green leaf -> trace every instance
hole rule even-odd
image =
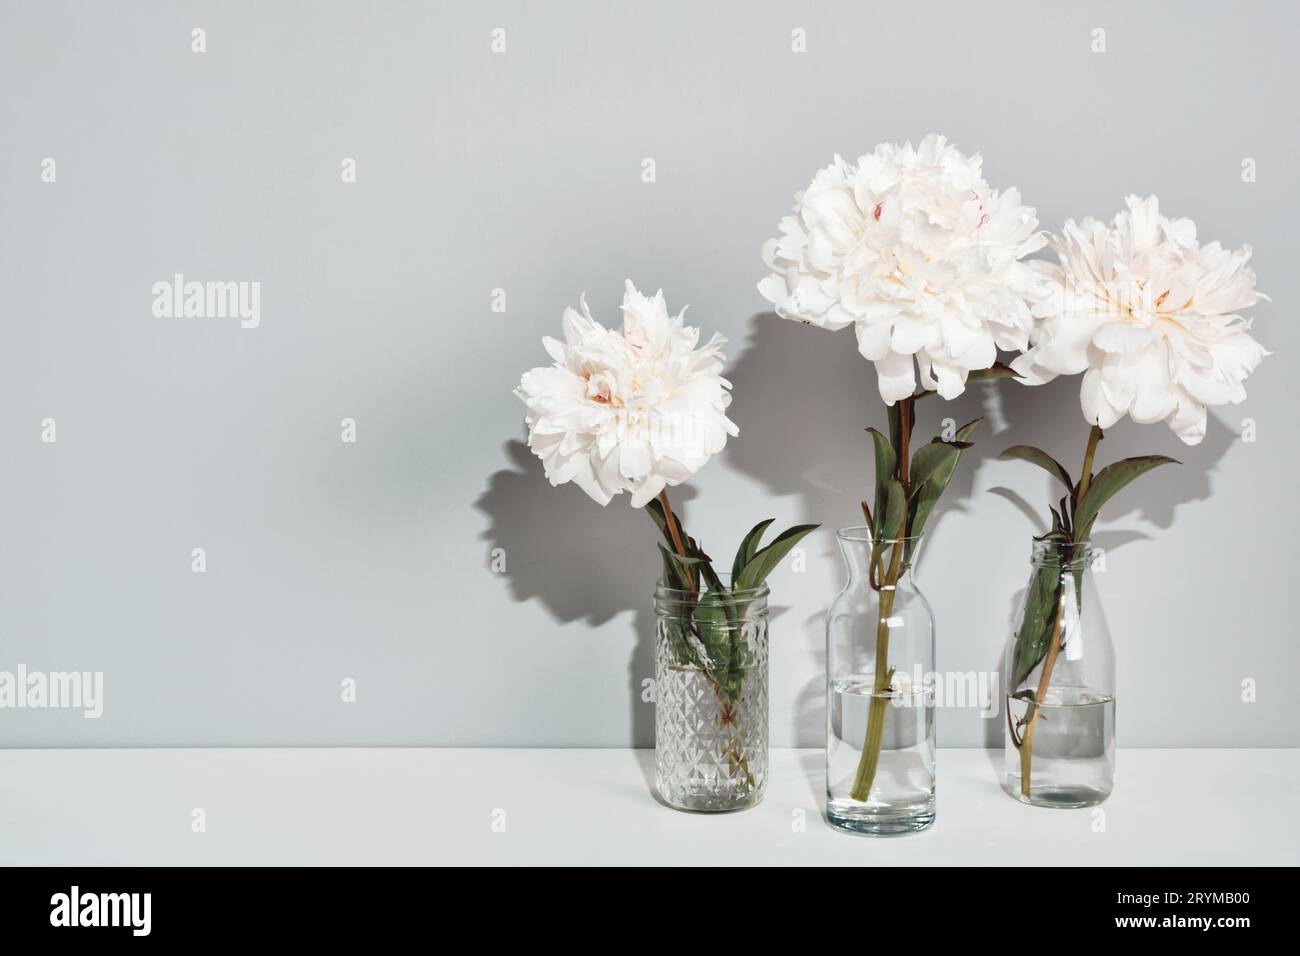
[[[909,478],[913,496],[941,468],[951,462],[954,466],[957,457],[964,448],[970,447],[970,443],[951,443],[937,440],[918,448],[912,459]]]
[[[697,557],[679,555],[660,544],[659,547],[668,566],[672,567],[677,588],[681,590],[692,590],[694,578],[692,567],[700,563],[702,559]]]
[[[894,478],[887,483],[887,490],[884,514],[878,529],[878,538],[887,541],[897,540],[901,534],[906,508],[906,497],[902,484]]]
[[[778,536],[766,547],[759,550],[747,564],[733,583],[733,590],[746,590],[759,587],[795,545],[804,537],[820,526],[815,524],[793,526]]]
[[[868,428],[874,444],[875,462],[875,501],[872,511],[878,526],[885,510],[888,482],[894,478],[897,465],[897,457],[894,447],[884,435],[874,428]]]
[[[872,555],[871,560],[874,566],[885,550],[902,535],[903,525],[907,512],[907,499],[900,482],[892,478],[887,484],[886,499],[883,513],[877,515],[876,533],[873,539]]]
[[[1035,447],[1026,445],[1015,445],[1004,450],[998,457],[1003,460],[1020,459],[1036,465],[1046,471],[1063,484],[1067,491],[1073,493],[1074,487],[1069,474],[1064,466],[1047,453]]]
[[[695,644],[691,641],[689,629],[679,620],[671,618],[665,622],[666,631],[672,659],[683,666],[697,666],[702,668],[705,664],[699,658]]]
[[[1010,688],[1015,688],[1028,676],[1043,658],[1046,653],[1055,622],[1055,617],[1060,598],[1061,570],[1059,558],[1047,557],[1041,566],[1035,566],[1027,590],[1024,613],[1017,633]]]
[[[694,557],[703,562],[711,562],[712,560],[702,549],[694,538],[687,535],[686,536],[679,523],[679,530],[683,533],[685,544],[685,548],[687,555]]]
[[[679,567],[671,558],[670,552],[660,546],[663,569],[663,582],[669,587],[679,590],[689,590],[689,582],[682,579]]]
[[[1076,539],[1080,541],[1086,540],[1099,510],[1113,495],[1139,476],[1163,464],[1180,462],[1164,455],[1152,455],[1125,459],[1108,465],[1095,475],[1075,510],[1073,525]]]
[[[724,594],[728,593],[726,588],[715,571],[711,562],[706,559],[701,559],[695,566],[707,584],[710,592],[716,592],[720,594]]]
[[[958,429],[952,442],[943,443],[937,438],[930,444],[960,445],[959,453],[945,459],[921,486],[916,494],[911,509],[907,534],[910,537],[920,536],[929,517],[950,481],[960,458],[960,450],[970,446],[970,437],[983,418],[977,418]],[[906,559],[910,561],[911,555],[909,547]]]
[[[1001,363],[994,363],[990,368],[971,371],[967,377],[967,384],[1003,378],[1017,378],[1021,376],[1011,368]]]
[[[673,538],[668,526],[665,514],[663,510],[662,503],[657,499],[651,499],[644,507],[655,522],[670,548],[674,546]]]
[[[715,672],[725,670],[729,665],[729,621],[722,604],[722,595],[716,592],[708,592],[702,596],[695,610],[696,629],[708,659],[707,663],[708,669]]]
[[[732,569],[732,581],[733,585],[746,565],[751,561],[758,549],[763,535],[768,527],[776,520],[771,518],[760,522],[754,526],[742,541],[734,559]]]

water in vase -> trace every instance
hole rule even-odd
[[[1093,806],[1103,801],[1112,791],[1115,768],[1115,699],[1113,695],[1089,687],[1051,686],[1048,690],[1035,727],[1029,763],[1030,777],[1030,797],[1024,796],[1022,786],[1022,761],[1018,741],[1030,714],[1031,702],[1022,696],[1008,696],[1007,701],[1009,721],[1006,733],[1007,791],[1025,802],[1068,808]]]
[[[827,755],[828,817],[841,828],[876,834],[902,833],[922,829],[933,821],[935,802],[935,710],[932,689],[906,681],[906,675],[897,675],[891,688],[875,696],[873,675],[857,675],[831,682],[828,701],[828,751]],[[852,794],[862,761],[862,750],[867,737],[873,697],[883,702],[884,723],[881,749],[866,801],[855,799]]]

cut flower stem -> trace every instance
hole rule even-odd
[[[1024,730],[1019,742],[1021,775],[1020,784],[1021,794],[1026,800],[1030,799],[1032,790],[1032,748],[1035,731],[1048,690],[1056,661],[1062,647],[1064,612],[1067,595],[1059,588],[1054,615],[1053,625],[1034,699],[1029,706]],[[1084,456],[1080,477],[1073,495],[1075,510],[1087,491],[1092,479],[1092,469],[1098,444],[1103,439],[1103,430],[1098,426],[1093,424]],[[1072,525],[1071,544],[1076,545],[1081,544],[1080,535],[1086,538],[1090,528],[1080,529]]]
[[[888,666],[889,634],[889,621],[892,615],[897,583],[902,570],[901,559],[905,549],[903,540],[895,540],[892,544],[889,568],[880,582],[873,691],[869,706],[867,730],[850,797],[865,803],[869,797],[879,763],[889,702],[888,695],[896,669]],[[899,478],[906,489],[908,478],[910,429],[914,398],[901,400],[898,458]],[[883,529],[884,515],[876,515],[877,530],[873,537],[873,544],[879,546],[887,529]]]

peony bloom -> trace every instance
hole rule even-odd
[[[1198,444],[1205,435],[1207,406],[1244,400],[1244,380],[1267,353],[1249,334],[1250,322],[1237,313],[1266,297],[1255,291],[1249,246],[1232,253],[1216,243],[1199,246],[1194,222],[1160,215],[1157,197],[1127,197],[1128,211],[1117,214],[1109,226],[1091,218],[1066,222],[1061,236],[1051,239],[1061,265],[1043,264],[1054,288],[1035,310],[1043,319],[1030,336],[1031,347],[1012,364],[1026,384],[1040,384],[1060,374],[1082,374],[1081,403],[1086,420],[1106,430],[1126,414],[1139,423],[1166,422],[1187,445]]]
[[[515,393],[526,403],[529,446],[541,460],[552,486],[572,481],[603,506],[623,491],[631,492],[633,507],[642,507],[668,486],[677,485],[690,477],[739,430],[724,414],[731,401],[730,384],[720,376],[724,358],[719,348],[726,341],[717,335],[698,349],[699,330],[682,324],[684,312],[670,318],[661,290],[652,300],[638,292],[629,279],[622,307],[622,331],[607,330],[593,319],[583,299],[579,311],[569,308],[563,314],[564,343],[548,337],[542,341],[555,364],[525,372]]]
[[[922,386],[950,399],[963,392],[969,372],[993,366],[998,349],[1022,350],[1033,324],[1031,305],[1044,288],[1040,275],[1020,259],[1045,245],[1033,207],[1022,206],[1017,189],[998,194],[982,179],[980,156],[967,157],[940,136],[930,135],[918,147],[883,144],[854,164],[836,157],[796,199],[793,214],[782,219],[779,237],[764,244],[763,259],[773,271],[758,287],[780,316],[835,330],[854,324],[860,352],[877,366],[881,396],[888,405],[915,393],[917,365]]]

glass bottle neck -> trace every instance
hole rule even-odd
[[[1081,573],[1090,570],[1100,553],[1089,541],[1077,542],[1034,539],[1031,555],[1031,565],[1036,568],[1048,568],[1066,570]]]
[[[865,527],[839,530],[837,536],[851,585],[863,584],[875,587],[914,587],[916,566],[920,551],[921,537],[916,537],[882,542],[878,548]]]

